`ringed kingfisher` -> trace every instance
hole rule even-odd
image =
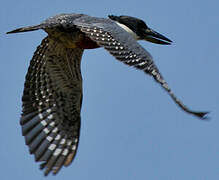
[[[174,94],[154,63],[152,56],[142,46],[137,43],[137,40],[145,40],[154,43],[165,45],[171,44],[171,40],[160,34],[147,26],[143,20],[134,17],[126,16],[119,16],[109,15],[108,18],[101,18],[93,17],[83,14],[76,14],[61,14],[48,18],[40,24],[16,29],[6,33],[17,33],[42,29],[48,34],[37,48],[31,61],[26,75],[22,100],[22,113],[20,121],[22,128],[22,134],[25,138],[25,143],[28,145],[30,153],[34,154],[36,162],[42,162],[40,168],[45,170],[43,174],[47,175],[52,171],[54,175],[64,166],[70,165],[74,158],[78,147],[81,121],[80,115],[82,103],[82,79],[80,67],[82,55],[84,50],[102,47],[117,59],[125,64],[136,68],[153,77],[170,96],[177,105],[184,111],[201,119],[205,119],[207,112],[200,112],[192,111],[181,102]]]

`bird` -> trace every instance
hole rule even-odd
[[[80,133],[82,98],[83,94],[82,89],[82,78],[80,66],[83,53],[85,49],[93,49],[102,47],[118,60],[127,65],[133,67],[142,71],[146,74],[152,76],[155,81],[166,91],[177,105],[184,111],[201,119],[206,119],[206,112],[193,111],[183,104],[175,95],[159,71],[150,53],[141,46],[137,41],[143,40],[162,45],[170,45],[172,41],[149,27],[144,21],[138,18],[124,15],[118,16],[109,14],[108,18],[93,17],[85,14],[67,13],[50,17],[38,25],[23,27],[7,32],[7,34],[16,33],[39,30],[43,30],[48,34],[37,48],[31,60],[25,79],[22,101],[22,111],[20,123],[25,142],[29,149],[30,154],[33,154],[36,162],[41,162],[40,169],[44,170],[45,177],[51,172],[55,175],[59,172],[62,167],[70,165],[75,157],[78,147]]]

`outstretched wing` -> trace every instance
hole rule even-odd
[[[184,105],[174,94],[171,90],[154,63],[151,55],[143,48],[136,41],[133,37],[112,21],[110,20],[98,18],[92,18],[88,16],[86,17],[79,18],[74,21],[75,25],[91,39],[104,48],[117,59],[122,62],[128,65],[144,71],[146,73],[152,76],[168,93],[177,105],[181,108],[186,112],[194,115],[202,119],[204,119],[207,112],[196,112],[191,110]]]
[[[29,148],[30,153],[35,155],[35,161],[42,161],[41,168],[45,168],[45,176],[52,170],[54,174],[58,172],[63,165],[67,166],[71,163],[75,156],[78,144],[80,131],[80,114],[82,99],[82,79],[80,69],[81,57],[84,50],[77,48],[73,49],[65,48],[62,44],[47,37],[46,37],[38,47],[31,61],[26,78],[24,90],[22,99],[23,103],[23,109],[20,123],[22,127],[22,133],[25,137],[25,141]]]

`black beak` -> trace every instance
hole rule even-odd
[[[148,28],[144,31],[144,35],[143,39],[150,42],[158,44],[166,45],[170,45],[172,41],[159,33],[149,28]]]

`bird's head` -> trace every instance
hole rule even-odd
[[[133,35],[133,37],[137,40],[145,40],[154,43],[158,44],[167,45],[171,44],[172,41],[159,33],[148,27],[144,21],[140,19],[134,17],[126,16],[119,16],[109,15],[108,17],[112,20],[116,21],[117,24],[129,33]]]

